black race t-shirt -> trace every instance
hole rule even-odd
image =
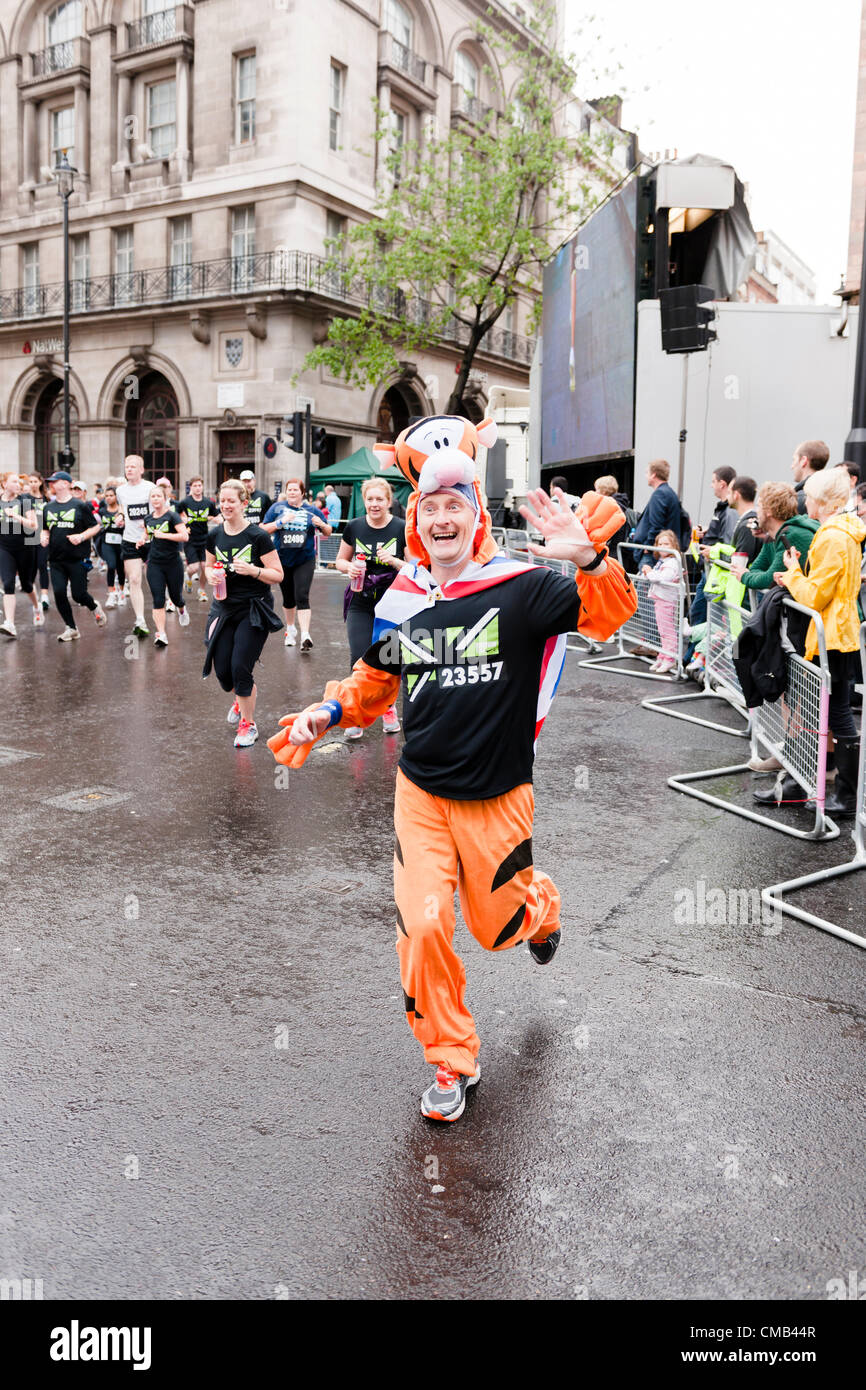
[[[575,630],[580,606],[576,583],[541,566],[465,598],[437,602],[382,638],[363,657],[368,664],[382,670],[402,670],[405,744],[399,766],[411,781],[432,794],[460,800],[489,799],[532,780],[537,707],[545,644],[550,636]],[[461,649],[460,643],[471,633],[471,640]],[[429,651],[431,660],[422,660],[422,651]]]
[[[251,575],[236,574],[230,567],[238,559],[254,565],[262,565],[261,556],[274,551],[274,538],[259,526],[252,524],[236,535],[229,535],[225,530],[225,525],[221,524],[210,531],[206,541],[206,549],[215,559],[222,562],[226,570],[227,598],[262,597],[270,594],[270,586]]]
[[[393,517],[386,527],[373,528],[364,516],[348,522],[340,538],[353,548],[354,559],[364,558],[367,566],[363,590],[351,594],[350,606],[372,612],[376,603],[397,576],[399,570],[378,558],[381,554],[403,558],[405,551],[405,523]]]
[[[198,502],[190,493],[178,502],[176,508],[177,512],[185,515],[191,541],[201,541],[207,538],[208,531],[208,518],[217,517],[219,513],[213,498],[203,496]]]
[[[45,503],[43,514],[43,525],[49,534],[49,560],[82,561],[89,556],[89,546],[86,541],[72,546],[68,541],[68,536],[90,530],[97,520],[90,503],[70,497],[65,503],[54,500]]]
[[[28,493],[22,493],[13,499],[6,501],[0,500],[0,548],[17,551],[23,548],[28,538],[31,545],[38,542],[39,535],[24,529],[23,519],[35,506],[34,498]],[[10,517],[10,512],[15,514]]]
[[[260,489],[255,489],[245,507],[245,518],[254,523],[260,523],[263,519],[266,512],[271,505],[273,499]]]
[[[182,548],[180,542],[164,540],[160,538],[161,534],[176,533],[179,525],[183,524],[182,520],[174,510],[169,509],[158,518],[151,512],[144,519],[145,533],[150,545],[148,560],[157,562],[174,561],[181,557]]]
[[[121,545],[125,523],[125,518],[122,508],[118,507],[114,512],[109,511],[105,503],[100,503],[99,516],[103,529],[103,537],[106,543],[112,545]]]

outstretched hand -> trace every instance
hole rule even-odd
[[[584,527],[570,507],[561,488],[557,487],[553,490],[556,502],[542,488],[528,491],[527,498],[532,507],[521,505],[519,509],[521,515],[536,529],[540,531],[546,543],[543,547],[530,543],[528,549],[534,553],[572,562],[579,567],[590,563],[595,557],[596,551]]]

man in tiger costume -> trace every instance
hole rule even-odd
[[[477,448],[495,442],[496,424],[446,416],[427,417],[375,451],[382,464],[396,464],[414,487],[406,517],[406,554],[411,560],[377,606],[372,645],[346,680],[327,683],[322,702],[285,717],[269,744],[278,762],[298,768],[317,739],[333,725],[368,727],[391,705],[402,686],[405,741],[396,781],[394,878],[397,950],[408,1023],[437,1074],[422,1096],[421,1113],[431,1120],[455,1121],[464,1111],[467,1089],[480,1080],[479,1039],[465,1000],[466,971],[453,946],[456,891],[468,929],[486,950],[501,951],[525,942],[538,965],[549,964],[560,942],[560,896],[550,877],[533,866],[533,750],[563,667],[567,632],[604,641],[637,609],[632,583],[605,549],[605,541],[620,528],[624,517],[612,499],[587,492],[577,514],[535,490],[521,511],[543,535],[547,545],[532,550],[576,564],[576,583],[547,568],[510,560],[497,551],[476,473]]]

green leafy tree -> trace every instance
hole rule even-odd
[[[478,22],[478,38],[512,84],[513,95],[500,115],[466,95],[461,114],[443,134],[428,129],[425,139],[396,146],[389,113],[376,104],[376,139],[384,149],[378,203],[370,220],[353,226],[345,242],[329,243],[327,275],[358,312],[332,319],[326,340],[307,355],[302,369],[324,365],[329,373],[358,386],[379,385],[399,372],[399,359],[443,340],[456,340],[462,356],[446,412],[458,412],[479,345],[520,292],[533,300],[530,331],[540,318],[540,271],[564,237],[621,175],[609,164],[615,141],[607,127],[566,133],[565,112],[575,87],[575,65],[557,51],[555,6],[541,2],[520,33],[490,9],[488,22]]]

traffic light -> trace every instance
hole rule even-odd
[[[285,418],[289,426],[287,437],[282,441],[290,449],[297,453],[304,453],[304,413],[296,410],[292,415]]]
[[[659,290],[661,321],[662,348],[667,353],[680,353],[706,350],[710,342],[716,340],[716,331],[708,326],[714,321],[716,312],[712,303],[714,292],[712,287],[704,285],[687,285]]]
[[[277,442],[273,437],[267,436],[262,441],[263,452],[266,459],[270,460],[274,458],[277,452]]]
[[[312,454],[319,455],[325,452],[327,436],[325,427],[312,425],[311,450]]]

